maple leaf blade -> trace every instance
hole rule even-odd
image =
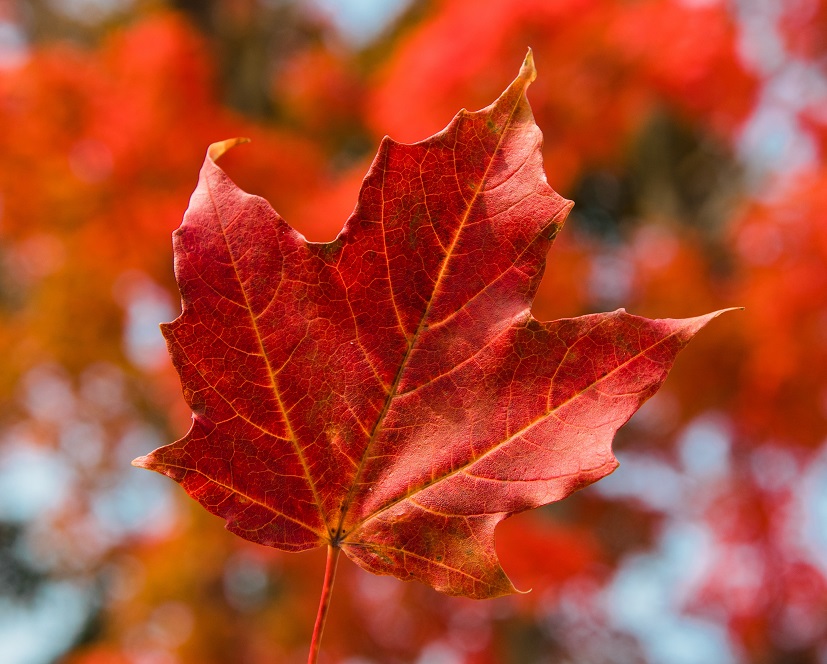
[[[554,501],[612,471],[616,465],[610,446],[615,431],[660,386],[681,347],[716,314],[684,321],[650,321],[620,311],[540,324],[529,313],[550,246],[572,205],[549,187],[542,167],[541,138],[525,93],[536,74],[530,52],[517,78],[491,106],[476,112],[461,111],[444,131],[410,146],[384,139],[360,192],[356,208],[333,243],[308,243],[262,199],[242,192],[214,162],[240,139],[211,145],[182,225],[174,234],[176,276],[182,295],[182,315],[162,329],[194,420],[185,438],[134,461],[173,478],[207,509],[225,519],[229,530],[252,541],[294,552],[327,543],[342,547],[354,562],[374,572],[421,580],[446,593],[482,598],[515,592],[495,556],[495,524],[511,514]]]

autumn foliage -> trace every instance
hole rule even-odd
[[[190,412],[156,326],[179,314],[169,238],[184,214],[207,145],[234,135],[254,140],[222,157],[221,167],[241,189],[264,197],[309,241],[330,242],[352,211],[363,178],[386,133],[396,141],[417,141],[443,128],[460,108],[480,109],[497,97],[531,45],[540,75],[530,90],[531,109],[546,138],[541,152],[550,184],[576,205],[549,255],[549,268],[538,285],[532,313],[541,322],[619,308],[650,318],[688,317],[738,304],[747,311],[721,318],[696,338],[659,393],[619,432],[614,448],[622,467],[610,477],[562,502],[503,521],[496,530],[496,554],[516,586],[533,592],[481,602],[444,596],[421,584],[374,576],[342,563],[320,661],[352,662],[821,662],[826,650],[825,502],[827,247],[825,228],[823,2],[787,2],[772,15],[712,3],[591,1],[414,3],[394,28],[360,50],[338,41],[333,25],[300,9],[273,19],[271,2],[209,2],[210,12],[181,13],[137,3],[117,20],[83,32],[85,44],[50,38],[34,11],[2,8],[4,19],[32,35],[21,52],[0,51],[0,237],[0,398],[0,591],[22,621],[13,623],[19,644],[26,623],[49,633],[50,659],[77,664],[153,662],[266,664],[304,660],[325,561],[321,551],[286,554],[236,538],[166,479],[128,467],[130,459],[185,435]],[[266,56],[253,85],[241,72],[263,52]],[[267,37],[263,16],[294,31]],[[59,607],[60,621],[44,623],[50,607]],[[668,648],[686,642],[681,660]]]

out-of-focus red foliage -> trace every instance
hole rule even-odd
[[[733,24],[721,5],[697,9],[662,0],[632,3],[583,0],[511,2],[498,0],[481,5],[473,0],[446,0],[400,45],[394,58],[380,71],[366,111],[375,135],[389,134],[398,140],[412,140],[440,129],[452,116],[456,102],[477,109],[496,94],[498,84],[508,76],[506,63],[517,59],[527,43],[535,47],[540,77],[530,95],[539,126],[544,127],[547,168],[558,190],[565,192],[586,167],[617,163],[629,141],[661,105],[676,110],[726,136],[746,117],[752,107],[755,83],[736,59]]]
[[[214,43],[180,15],[163,12],[142,16],[139,9],[95,47],[37,42],[0,76],[0,336],[1,460],[11,458],[19,439],[60,460],[73,479],[46,517],[21,524],[33,567],[50,577],[88,582],[92,620],[64,660],[73,664],[156,662],[271,664],[303,660],[318,597],[324,560],[313,554],[280,555],[239,542],[186,502],[168,503],[168,528],[123,531],[105,515],[120,487],[129,482],[134,438],[152,430],[158,442],[182,434],[186,423],[176,379],[158,347],[141,360],[141,323],[176,315],[169,235],[178,225],[208,143],[245,134],[255,141],[222,164],[243,189],[264,195],[312,240],[331,240],[347,215],[380,135],[411,141],[441,129],[459,107],[478,108],[496,95],[527,48],[534,47],[540,76],[529,95],[544,137],[549,184],[578,202],[568,229],[558,240],[534,310],[539,319],[574,315],[621,300],[634,314],[687,316],[733,304],[747,307],[694,342],[691,362],[679,362],[664,389],[619,435],[620,466],[612,489],[584,491],[546,513],[505,523],[497,532],[499,553],[527,596],[481,603],[441,598],[420,584],[404,584],[342,565],[325,638],[328,662],[358,657],[377,662],[448,661],[466,664],[560,660],[607,662],[663,661],[631,619],[641,605],[658,607],[640,622],[697,617],[721,627],[736,661],[816,663],[825,657],[824,442],[827,431],[827,266],[824,87],[824,2],[807,0],[784,3],[769,18],[757,7],[739,16],[725,4],[665,0],[528,2],[445,0],[421,5],[380,42],[358,55],[330,38],[284,46],[279,64],[260,79],[275,111],[266,122],[249,120],[225,107]],[[787,112],[813,149],[794,176],[777,160],[771,165],[781,177],[762,177],[744,146],[758,111],[773,102],[772,113]],[[611,602],[640,564],[656,578],[674,548],[674,532],[696,534],[678,541],[695,547],[663,585],[678,593],[659,605],[650,595],[618,610]],[[740,53],[774,45],[748,30],[772,18],[782,51],[766,55],[763,65],[742,64]],[[771,127],[758,147],[772,151],[785,136]],[[698,147],[720,147],[706,161]],[[789,94],[789,80],[810,81]],[[148,511],[152,490],[137,499]]]
[[[6,249],[23,267],[25,306],[10,322],[24,326],[9,336],[12,364],[6,371],[20,370],[45,357],[75,367],[116,356],[121,342],[119,312],[110,292],[117,275],[130,268],[143,270],[162,283],[170,283],[169,230],[179,219],[206,143],[227,135],[251,135],[257,143],[238,178],[247,187],[271,194],[277,189],[288,213],[320,185],[322,160],[316,148],[296,136],[256,127],[222,108],[216,95],[212,61],[204,41],[178,16],[164,15],[115,34],[93,53],[62,45],[36,51],[23,67],[0,75],[0,122],[11,129],[0,136],[4,167],[0,172],[0,186],[4,192],[4,238]],[[76,318],[86,321],[84,325],[57,324]],[[61,288],[53,288],[55,278],[65,282]]]
[[[787,11],[782,14],[781,22],[782,34],[792,52],[808,61],[817,60],[823,56],[827,47],[827,37],[824,27],[827,22],[827,3],[822,0],[795,0],[786,7]]]
[[[822,172],[812,174],[798,182],[777,201],[750,203],[732,227],[732,242],[740,260],[738,279],[740,300],[752,312],[745,324],[747,354],[739,384],[738,416],[750,438],[775,438],[812,446],[820,445],[827,434],[827,388],[824,369],[827,364],[827,226],[822,222],[827,216],[827,177]]]

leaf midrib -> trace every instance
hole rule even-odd
[[[547,411],[516,432],[478,456],[442,475],[389,502],[354,524],[342,543],[346,543],[348,538],[358,531],[365,524],[396,505],[444,481],[465,470],[518,438],[565,406],[579,398],[589,390],[594,388],[621,369],[642,357],[650,351],[678,334],[681,330],[676,330],[636,354],[553,408]]]
[[[381,427],[395,397],[410,355],[417,342],[435,299],[456,246],[472,210],[483,190],[492,165],[502,145],[506,132],[510,128],[516,111],[523,99],[527,83],[522,81],[524,88],[518,95],[515,103],[502,129],[497,143],[491,155],[482,177],[471,198],[467,203],[465,211],[452,241],[445,254],[438,274],[435,280],[431,296],[424,310],[416,329],[400,362],[399,368],[382,410],[377,419],[361,458],[356,474],[340,511],[339,522],[330,543],[338,547],[346,538],[341,534],[359,481],[364,470],[370,449],[378,437]],[[470,115],[462,111],[459,116],[463,119]],[[352,534],[359,526],[354,526],[347,535]],[[452,148],[456,155],[457,138]],[[389,281],[390,288],[393,292],[393,284]],[[385,259],[389,261],[386,253]]]
[[[314,498],[322,523],[327,523],[321,501],[309,470],[308,465],[291,424],[277,385],[276,378],[278,372],[274,370],[265,347],[256,316],[255,316],[240,275],[236,260],[227,237],[224,221],[215,200],[208,173],[205,177],[205,185],[218,222],[222,238],[225,244],[240,291],[244,299],[244,307],[249,316],[256,340],[258,344],[270,378],[273,394],[281,412],[290,441],[296,453],[301,465],[308,485]]]

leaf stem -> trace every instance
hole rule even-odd
[[[328,543],[326,567],[321,597],[311,643],[308,664],[316,664],[322,636],[328,612],[337,565],[340,551],[340,547]]]

